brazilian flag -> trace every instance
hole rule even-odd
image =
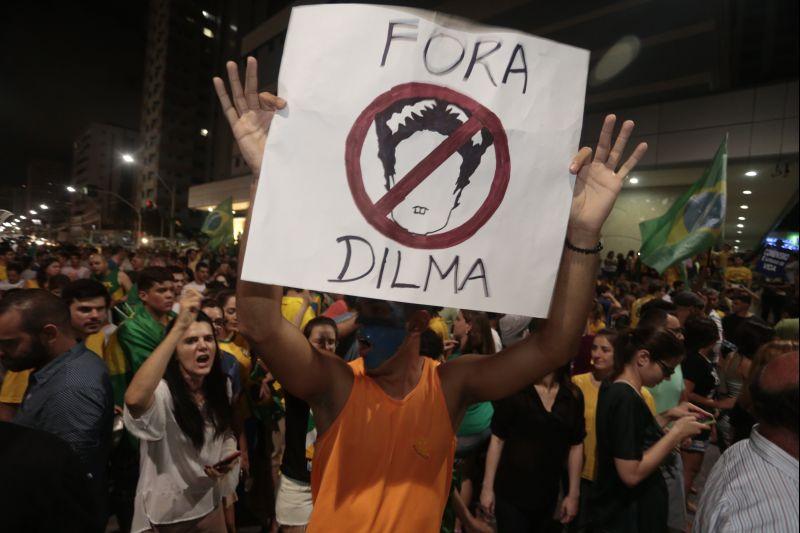
[[[218,249],[219,247],[233,243],[233,217],[232,198],[229,197],[208,214],[200,231],[209,237],[208,247],[212,249]]]
[[[657,270],[660,274],[673,264],[711,248],[721,235],[725,217],[726,195],[727,135],[720,145],[710,166],[706,168],[701,178],[690,187],[670,208],[667,213],[658,218],[641,222],[639,226],[642,240],[640,255],[642,262]]]

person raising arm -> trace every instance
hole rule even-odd
[[[319,466],[313,472],[312,488],[317,498],[308,531],[335,517],[342,524],[370,524],[391,530],[399,516],[391,503],[415,509],[421,532],[429,530],[432,516],[441,517],[450,476],[454,433],[470,403],[505,398],[563,365],[571,359],[584,326],[594,288],[600,228],[611,211],[624,179],[646,152],[646,143],[638,145],[628,160],[616,171],[635,124],[625,121],[615,142],[611,145],[616,117],[610,115],[605,119],[595,155],[590,148],[582,148],[569,166],[576,179],[568,229],[549,318],[545,326],[524,341],[489,357],[464,356],[437,367],[419,356],[419,341],[429,319],[427,313],[408,305],[377,301],[363,302],[358,311],[363,334],[372,341],[363,358],[349,365],[334,355],[312,347],[297,328],[281,317],[282,288],[239,280],[237,294],[241,332],[287,390],[312,405],[319,433]],[[286,101],[271,94],[257,92],[256,60],[248,57],[243,89],[235,62],[227,63],[232,101],[221,78],[214,78],[214,85],[241,152],[255,176],[259,176],[267,132],[274,115],[286,106]],[[397,420],[386,428],[409,431],[394,439],[378,430],[385,421],[356,410],[360,401],[364,407],[375,402],[401,402]],[[370,424],[369,438],[376,442],[361,442],[364,449],[381,451],[367,453],[348,469],[339,455],[366,424]],[[426,440],[412,439],[425,428],[414,426],[411,415],[419,402],[429,402],[419,409],[428,409],[428,424],[444,418],[447,432],[433,426]],[[431,462],[417,471],[391,452],[399,447],[411,449]],[[353,495],[356,501],[345,509],[335,503]],[[436,497],[418,487],[433,483]],[[245,232],[239,262],[241,266],[247,246]],[[376,475],[385,480],[377,487],[369,476]],[[405,478],[399,483],[392,483],[392,475]],[[326,464],[331,464],[331,474],[326,476]],[[410,394],[421,389],[431,393]],[[375,505],[375,497],[386,506]],[[421,496],[409,497],[416,490]]]

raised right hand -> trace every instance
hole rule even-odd
[[[188,328],[195,320],[200,309],[200,305],[203,297],[201,293],[193,289],[187,289],[180,299],[180,311],[176,320],[176,326],[184,330]]]
[[[257,62],[254,57],[247,57],[244,91],[241,84],[236,63],[230,61],[226,64],[231,92],[234,100],[232,104],[223,80],[217,76],[212,79],[224,113],[231,127],[235,139],[246,162],[257,179],[259,175],[268,129],[276,110],[285,108],[286,101],[267,92],[257,93]]]

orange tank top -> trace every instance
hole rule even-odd
[[[437,370],[438,363],[423,356],[424,365],[419,383],[403,400],[396,400],[388,396],[364,371],[361,358],[350,363],[355,378],[350,395],[343,409],[332,425],[316,442],[312,473],[312,494],[314,505],[307,531],[311,533],[338,531],[353,533],[435,533],[440,531],[443,510],[449,495],[456,441]]]

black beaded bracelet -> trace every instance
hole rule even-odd
[[[567,239],[565,239],[565,244],[566,248],[572,251],[579,253],[588,255],[595,254],[599,254],[603,250],[603,246],[601,242],[598,242],[597,245],[590,249],[580,248],[574,245]]]

